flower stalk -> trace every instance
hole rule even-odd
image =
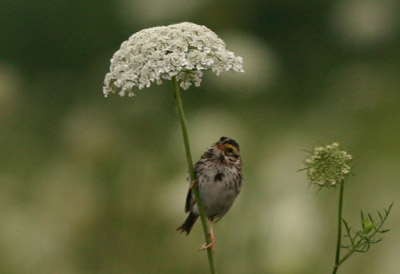
[[[338,218],[338,224],[337,241],[336,250],[335,263],[332,274],[336,274],[337,271],[340,264],[339,262],[340,260],[341,238],[342,240],[342,218],[343,206],[344,186],[344,180],[343,180],[339,183],[340,187],[339,199]]]
[[[193,164],[190,147],[187,127],[183,109],[182,100],[181,100],[179,88],[175,75],[172,79],[175,100],[178,110],[182,131],[188,168],[191,182],[193,182],[196,178],[194,173]],[[203,208],[199,194],[197,184],[195,184],[192,189],[194,195],[196,200],[202,225],[206,243],[207,245],[211,243],[211,239],[207,223],[207,219],[205,214]],[[211,248],[207,248],[207,252],[210,269],[210,273],[215,274],[216,270],[213,253]]]

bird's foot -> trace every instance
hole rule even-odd
[[[198,179],[196,179],[192,181],[189,186],[189,189],[191,189],[195,186],[194,185],[198,183]]]
[[[211,249],[214,253],[215,247],[214,249],[215,240],[213,235],[214,234],[209,232],[208,234],[210,235],[211,241],[209,244],[205,243],[202,246],[199,251],[201,251],[205,250],[209,248],[211,248]]]

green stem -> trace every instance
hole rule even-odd
[[[183,107],[180,95],[178,84],[175,75],[172,80],[174,91],[176,104],[178,109],[182,131],[184,142],[185,149],[188,168],[191,180],[193,182],[196,178],[194,172],[189,142],[188,131],[187,132],[186,122],[183,110]],[[206,215],[205,215],[196,183],[192,189],[192,190],[196,200],[203,229],[206,243],[208,244],[211,243],[211,239],[208,227]],[[214,259],[213,252],[211,248],[207,248],[208,259],[210,268],[210,274],[216,274],[216,271]]]
[[[359,242],[353,247],[355,248],[353,248],[346,253],[345,256],[344,255],[342,259],[340,259],[340,260],[337,264],[338,267],[353,254],[356,249],[357,248],[358,248],[362,241],[363,240],[359,240]]]
[[[336,250],[335,263],[332,274],[335,274],[337,271],[340,265],[339,260],[340,262],[341,237],[342,239],[342,212],[343,206],[344,186],[344,181],[343,179],[340,183],[339,205],[338,214],[338,226],[337,241]]]

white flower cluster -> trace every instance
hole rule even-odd
[[[336,186],[337,183],[343,181],[345,177],[349,174],[351,167],[347,164],[353,157],[345,151],[340,151],[338,142],[324,147],[315,147],[312,153],[307,157],[305,161],[305,165],[307,170],[307,175],[310,181],[321,186]]]
[[[109,93],[118,92],[123,97],[127,92],[129,96],[134,96],[133,88],[140,88],[149,87],[153,83],[162,84],[162,79],[170,80],[175,76],[183,89],[188,89],[192,84],[199,86],[203,75],[203,71],[211,70],[218,75],[223,71],[235,70],[233,71],[243,72],[241,57],[236,57],[233,52],[226,50],[224,42],[216,34],[206,27],[191,23],[185,22],[178,24],[151,28],[142,30],[132,35],[127,41],[123,42],[119,50],[116,52],[111,60],[110,72],[105,76],[103,91],[106,97]]]

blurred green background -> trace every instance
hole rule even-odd
[[[135,92],[137,97],[102,96],[102,83],[113,54],[130,35],[144,28],[186,21],[205,25],[217,33],[227,44],[227,48],[244,58],[245,73],[206,74],[200,88],[191,88],[183,94],[194,159],[221,136],[233,137],[241,144],[245,180],[242,192],[232,209],[216,226],[216,262],[219,273],[330,273],[334,258],[338,191],[309,186],[304,172],[298,172],[306,155],[302,150],[337,141],[353,156],[353,175],[346,188],[344,217],[357,228],[360,208],[373,213],[395,202],[386,227],[393,229],[380,244],[373,246],[367,254],[356,254],[342,266],[339,273],[399,273],[400,236],[399,232],[400,124],[400,4],[393,0],[336,1],[217,1],[174,0],[20,1],[2,0],[0,14],[0,273],[208,273],[206,254],[197,251],[204,241],[199,223],[188,237],[174,231],[185,219],[183,208],[187,188],[185,159],[178,117],[174,105],[171,82]]]

